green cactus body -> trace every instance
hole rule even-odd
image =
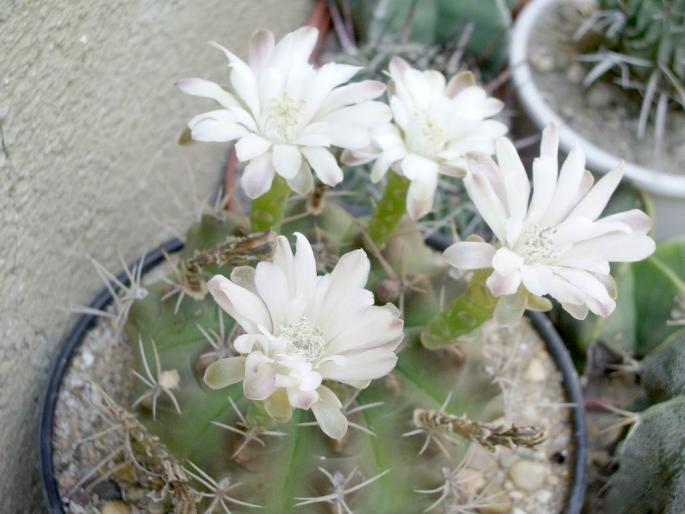
[[[171,391],[179,404],[180,414],[163,394],[157,402],[154,418],[150,402],[143,402],[133,411],[195,478],[192,482],[197,491],[207,493],[198,505],[198,511],[225,512],[218,503],[213,505],[211,485],[198,469],[224,487],[241,483],[228,491],[233,499],[262,507],[261,512],[278,513],[337,512],[343,501],[354,512],[385,512],[414,514],[428,508],[437,498],[414,490],[431,490],[446,483],[445,472],[454,468],[469,446],[451,442],[460,436],[420,425],[413,417],[417,409],[445,414],[452,421],[463,415],[485,423],[502,415],[500,389],[486,376],[477,341],[465,343],[466,359],[449,349],[430,351],[420,343],[420,330],[436,315],[445,298],[449,302],[459,290],[435,258],[435,253],[423,244],[419,230],[408,230],[388,241],[381,258],[372,256],[371,289],[392,277],[388,266],[397,273],[397,280],[412,276],[420,286],[407,289],[399,304],[405,308],[406,335],[395,371],[353,396],[354,390],[330,383],[346,406],[344,411],[352,424],[343,440],[337,441],[324,436],[309,411],[296,410],[290,422],[278,424],[266,416],[261,403],[245,400],[240,383],[218,391],[206,388],[202,376],[209,363],[232,354],[230,341],[237,327],[232,319],[220,310],[210,296],[169,297],[175,288],[163,281],[150,285],[147,298],[136,301],[130,311],[125,331],[138,358],[136,369],[142,376],[146,371],[138,345],[141,340],[148,366],[158,351],[160,370],[178,372]],[[360,223],[338,206],[328,203],[319,215],[303,217],[284,225],[282,233],[303,232],[311,241],[320,264],[329,270],[338,255],[358,244]],[[242,240],[236,220],[220,221],[208,216],[191,229],[181,259],[202,256],[231,237],[239,244]],[[198,273],[207,280],[213,273],[230,274],[230,258]],[[254,508],[228,501],[231,512],[249,512]],[[144,394],[148,388],[141,381],[137,397]],[[302,209],[304,202],[294,201],[290,209]],[[457,500],[448,495],[445,506]]]
[[[685,0],[600,0],[600,10],[618,13],[624,20],[619,30],[607,34],[605,42],[610,50],[629,56],[644,59],[652,63],[651,67],[632,66],[633,75],[647,79],[654,68],[667,70],[682,83],[685,79]]]
[[[580,40],[580,47],[594,55],[583,55],[584,60],[595,63],[585,79],[585,85],[590,85],[609,69],[613,69],[612,79],[625,88],[636,91],[638,100],[641,104],[638,127],[638,138],[644,137],[649,118],[653,118],[656,132],[656,148],[660,148],[669,110],[685,108],[685,0],[600,0],[598,10],[581,27],[575,37]]]
[[[368,226],[369,236],[378,246],[382,247],[399,224],[406,211],[406,198],[409,185],[408,179],[396,173],[390,173],[388,179],[384,195],[374,213]]]

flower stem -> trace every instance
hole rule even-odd
[[[369,221],[368,226],[368,235],[379,248],[383,247],[396,228],[406,212],[406,197],[409,185],[409,179],[391,171],[388,176],[386,187],[382,198]]]
[[[251,212],[251,228],[253,232],[263,232],[272,229],[278,233],[285,209],[286,201],[290,193],[290,189],[285,180],[281,177],[276,175],[273,181],[271,188],[268,192],[252,201]]]
[[[454,343],[456,339],[469,333],[476,329],[486,321],[492,318],[498,299],[490,293],[485,282],[489,271],[484,270],[475,273],[464,292],[459,296],[445,309],[428,322],[421,333],[421,341],[424,346],[430,349],[437,349]]]

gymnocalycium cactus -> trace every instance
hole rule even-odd
[[[685,0],[599,0],[597,9],[580,27],[574,37],[578,40],[589,34],[589,31],[598,32],[602,36],[591,43],[595,48],[593,53],[583,56],[582,60],[594,64],[584,81],[586,87],[611,70],[619,70],[616,82],[624,88],[637,91],[642,97],[638,128],[638,138],[644,137],[650,117],[656,104],[654,119],[656,151],[659,150],[666,126],[666,119],[669,109],[685,109]]]
[[[147,296],[133,302],[126,317],[125,332],[137,358],[138,389],[132,405],[146,429],[125,415],[133,443],[165,457],[153,473],[177,512],[229,512],[261,508],[270,513],[306,512],[322,503],[339,512],[415,513],[441,505],[450,513],[461,501],[455,465],[466,450],[459,438],[489,447],[536,446],[543,436],[539,427],[489,423],[500,391],[483,369],[477,337],[463,338],[494,317],[507,323],[516,322],[526,308],[549,309],[548,294],[579,318],[591,311],[608,316],[615,294],[608,261],[639,260],[652,252],[648,217],[636,210],[599,218],[620,179],[620,169],[594,184],[578,149],[558,168],[555,129],[548,129],[533,169],[533,191],[513,144],[501,137],[504,125],[488,119],[502,106],[462,75],[449,81],[438,71],[419,72],[402,60],[394,60],[389,107],[378,99],[385,86],[374,80],[348,84],[357,67],[329,63],[317,69],[307,62],[316,42],[316,30],[304,27],[276,43],[270,31],[258,31],[250,42],[249,64],[222,48],[231,65],[229,88],[198,78],[179,82],[183,92],[216,100],[222,108],[192,118],[188,136],[199,141],[236,141],[237,158],[246,164],[241,184],[252,201],[250,218],[227,211],[209,214],[189,230],[182,253],[169,259],[167,278],[146,287]],[[425,243],[413,220],[429,211],[437,180],[456,180],[465,175],[469,194],[498,239],[497,246],[481,240],[458,241],[441,256]],[[369,219],[355,217],[314,188],[312,172],[331,188],[342,179],[338,148],[354,158],[375,161],[380,177],[387,173],[386,195]],[[461,270],[464,280],[453,280],[449,264]]]

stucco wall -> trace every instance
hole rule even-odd
[[[118,251],[129,261],[170,235],[158,226],[157,218],[182,227],[192,211],[191,183],[201,198],[217,183],[226,151],[221,145],[200,145],[187,150],[174,144],[185,120],[208,104],[175,91],[174,80],[188,76],[227,77],[224,56],[204,43],[212,38],[244,53],[250,32],[262,25],[281,33],[302,24],[310,11],[312,0],[0,0],[0,288],[0,513],[43,512],[37,469],[36,432],[38,406],[57,345],[74,319],[67,308],[86,302],[101,285],[83,255],[88,254],[116,271]]]

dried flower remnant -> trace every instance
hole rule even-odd
[[[473,421],[464,416],[451,415],[441,410],[435,410],[415,409],[413,417],[414,424],[419,428],[435,431],[440,430],[455,433],[480,444],[490,450],[494,450],[496,446],[503,446],[509,448],[514,448],[518,446],[533,447],[544,441],[544,431],[541,427],[533,426],[519,426],[515,425],[507,426]]]

